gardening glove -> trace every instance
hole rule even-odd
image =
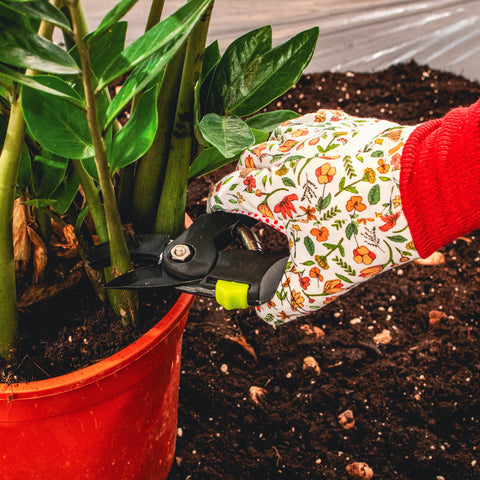
[[[258,314],[269,323],[279,324],[313,312],[367,279],[398,265],[430,254],[453,239],[480,227],[480,196],[470,193],[480,191],[480,103],[470,107],[453,110],[443,118],[417,126],[402,126],[388,121],[356,118],[339,111],[323,110],[288,121],[276,129],[267,142],[250,148],[241,155],[236,171],[218,182],[208,200],[208,211],[222,210],[245,214],[258,219],[284,233],[289,239],[290,257],[274,298],[258,308]]]

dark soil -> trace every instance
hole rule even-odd
[[[169,480],[222,479],[347,479],[347,466],[354,462],[367,462],[377,478],[401,480],[480,480],[480,282],[480,230],[441,249],[446,262],[432,267],[412,263],[379,276],[311,316],[274,329],[257,318],[253,310],[225,312],[208,299],[196,299],[184,335],[184,341],[176,458]],[[343,74],[327,73],[304,76],[290,92],[269,108],[288,108],[304,113],[321,108],[340,108],[352,114],[390,119],[410,125],[445,114],[451,107],[472,104],[480,95],[480,84],[411,63],[373,74]],[[34,337],[47,330],[35,345],[24,334],[17,364],[0,367],[4,382],[28,377],[36,372],[39,379],[64,373],[77,362],[84,367],[92,351],[97,361],[108,344],[108,354],[117,348],[100,322],[106,315],[84,279],[52,301],[29,307],[22,313],[21,325],[30,328],[35,324]],[[205,212],[205,199],[213,182],[232,169],[233,165],[193,182],[189,191],[188,210],[193,218]],[[344,429],[337,419],[344,410],[352,410],[355,421],[353,428]],[[129,334],[114,334],[127,342],[149,327],[145,324]],[[388,344],[376,344],[374,337],[387,329],[392,338]],[[302,368],[305,357],[314,357],[320,370]],[[159,301],[156,297],[143,300],[149,312],[155,311]],[[429,321],[431,311],[444,312],[438,324]],[[265,234],[269,248],[275,248],[277,237]],[[49,345],[55,360],[46,359],[43,347]],[[260,387],[263,394],[254,396],[252,387]],[[55,318],[66,318],[59,330]],[[80,353],[72,349],[80,345]]]
[[[436,266],[409,264],[373,279],[312,316],[275,328],[263,323],[252,311],[224,312],[208,300],[196,299],[185,331],[176,461],[168,480],[223,479],[314,479],[337,480],[349,478],[345,467],[354,462],[366,462],[373,470],[375,478],[402,480],[480,479],[480,231],[442,248],[446,263]],[[480,97],[480,84],[411,63],[373,74],[347,74],[327,73],[304,76],[294,89],[271,108],[288,108],[304,113],[321,108],[340,108],[352,114],[390,119],[408,125],[444,115],[451,107],[471,104]],[[189,191],[192,215],[203,212],[208,188],[222,173],[197,180]],[[337,416],[348,409],[352,411],[356,422],[352,429],[343,429]],[[389,344],[377,345],[372,338],[387,329],[393,338]],[[305,356],[317,360],[321,373],[302,368]],[[446,313],[436,328],[428,321],[431,310]],[[263,387],[265,394],[255,401],[251,387]],[[326,334],[317,338],[313,331],[316,326]],[[242,335],[248,345],[241,345]]]

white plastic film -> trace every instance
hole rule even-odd
[[[209,42],[218,38],[222,52],[232,40],[252,29],[269,24],[273,26],[274,44],[279,44],[301,30],[315,26],[320,26],[320,34],[315,55],[305,72],[338,71],[352,71],[363,72],[383,69],[394,63],[407,62],[413,59],[418,63],[464,75],[469,79],[480,80],[480,62],[476,59],[480,49],[480,0],[247,0],[216,0],[210,25]],[[126,18],[129,22],[127,44],[142,34],[151,0],[140,0]],[[83,0],[89,26],[94,29],[105,14],[118,0]],[[164,16],[183,5],[186,0],[166,0]]]

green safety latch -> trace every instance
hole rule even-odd
[[[231,281],[222,280],[218,280],[215,287],[215,299],[225,310],[242,309],[247,308],[249,304],[248,303],[247,297],[249,286],[248,284]]]

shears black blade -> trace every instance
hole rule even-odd
[[[158,265],[153,265],[137,268],[108,282],[106,286],[107,288],[128,290],[133,289],[177,287],[186,284],[191,283],[194,281],[181,281],[165,272],[165,271],[160,264]]]
[[[138,236],[134,243],[131,238],[127,243],[131,257],[135,261],[142,264],[154,264],[158,263],[160,256],[170,241],[169,235],[148,234]],[[96,247],[86,255],[92,267],[98,269],[106,267],[110,265],[110,246],[108,241]]]

